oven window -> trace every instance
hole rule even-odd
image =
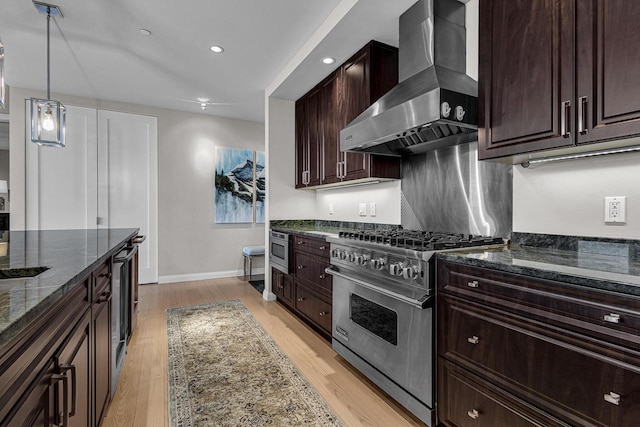
[[[284,260],[285,258],[285,249],[283,245],[280,245],[275,243],[271,243],[271,253],[273,256]]]
[[[396,312],[361,297],[355,294],[350,294],[350,317],[352,321],[393,345],[397,346],[397,327],[398,321]]]

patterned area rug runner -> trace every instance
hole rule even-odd
[[[196,306],[167,309],[167,327],[169,374],[169,414],[171,426],[342,426],[341,422],[260,325],[239,300],[233,300]]]

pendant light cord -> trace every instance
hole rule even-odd
[[[50,22],[51,16],[50,14],[51,10],[50,6],[47,6],[47,99],[50,100]]]

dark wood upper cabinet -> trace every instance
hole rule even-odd
[[[636,47],[640,41],[634,17],[640,15],[640,4],[618,0],[516,1],[487,0],[480,3],[479,74],[479,159],[486,159],[512,156],[520,161],[519,155],[564,147],[574,147],[573,151],[583,151],[587,148],[575,148],[581,144],[626,138],[640,134],[640,60]]]
[[[398,83],[398,54],[396,48],[378,42],[372,41],[365,46],[314,88],[296,102],[296,189],[372,177],[395,179],[400,178],[400,159],[357,153],[341,153],[339,143],[339,133],[342,128]]]
[[[576,93],[578,129],[577,143],[580,144],[640,134],[640,56],[638,50],[640,43],[640,35],[637,18],[640,14],[640,2],[616,0],[577,0],[577,72]]]

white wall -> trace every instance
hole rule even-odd
[[[551,234],[640,239],[640,187],[638,183],[640,176],[640,153],[629,153],[588,158],[536,165],[526,169],[518,165],[513,167],[513,231]],[[604,223],[604,200],[605,196],[626,196],[627,211],[626,225],[609,225]]]
[[[264,150],[264,127],[262,123],[223,118],[203,114],[189,113],[144,106],[55,94],[53,98],[59,100],[65,104],[155,116],[158,118],[158,149],[159,269],[160,281],[171,281],[230,276],[242,274],[243,257],[240,252],[243,246],[253,244],[264,244],[264,224],[221,225],[213,223],[214,146],[221,146]],[[44,97],[42,92],[12,87],[10,126],[11,198],[12,205],[11,228],[16,230],[25,229],[25,100],[33,96]],[[261,271],[262,265],[258,259],[256,271]]]
[[[377,223],[382,224],[400,224],[401,198],[401,182],[397,180],[388,182],[327,190],[316,192],[316,218],[324,220]],[[359,203],[366,203],[366,216],[359,216]],[[376,204],[376,215],[371,217],[370,206],[372,202]],[[330,205],[333,205],[333,214],[329,213]]]

